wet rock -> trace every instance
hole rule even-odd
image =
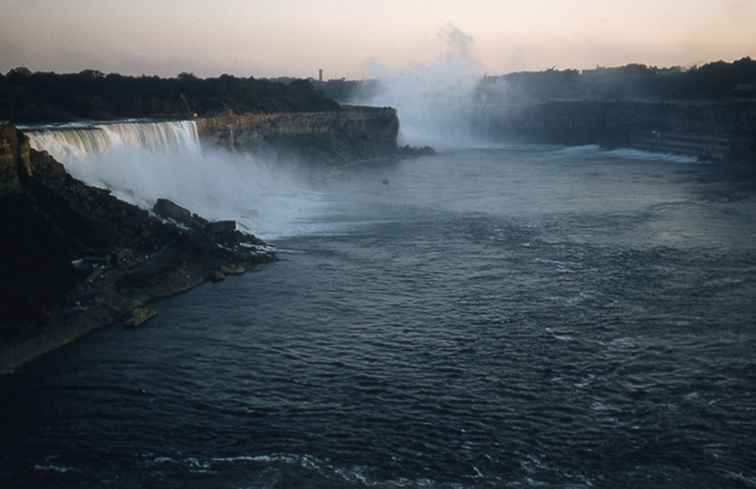
[[[221,266],[222,273],[226,275],[240,275],[245,274],[246,270],[243,266],[236,264],[232,264],[228,265]]]
[[[157,312],[145,306],[141,307],[138,307],[132,310],[128,318],[124,322],[125,327],[133,328],[138,327],[142,325],[156,316],[157,316]]]
[[[207,220],[195,213],[193,213],[192,216],[192,221],[198,225],[198,226],[203,227],[207,226],[207,225],[209,221]]]
[[[224,220],[222,221],[217,221],[208,223],[205,228],[208,233],[216,235],[222,234],[233,233],[236,229],[236,222],[232,220]]]
[[[70,262],[73,269],[80,273],[85,275],[89,275],[94,269],[92,264],[88,262],[84,259],[77,259]]]
[[[27,139],[21,136],[14,126],[7,124],[2,124],[0,127],[0,195],[2,195],[21,192],[21,179],[31,175],[31,167],[29,157],[29,144]]]
[[[154,205],[153,210],[158,216],[176,221],[182,223],[188,223],[192,221],[192,213],[187,209],[182,207],[167,199],[161,199],[163,198],[157,200],[156,204]]]
[[[415,147],[407,145],[398,149],[397,153],[400,158],[417,158],[425,156],[433,156],[437,154],[433,148],[429,146]]]
[[[112,252],[110,257],[111,265],[117,268],[127,268],[136,261],[136,257],[132,249],[117,249]]]
[[[226,276],[225,275],[222,271],[211,271],[209,275],[209,279],[213,282],[220,282],[224,280],[225,280]]]

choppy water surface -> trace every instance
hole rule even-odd
[[[3,487],[381,488],[564,487],[756,488],[756,199],[751,191],[709,178],[707,167],[670,161],[633,160],[587,148],[514,147],[509,149],[464,151],[392,165],[356,168],[324,177],[317,189],[320,201],[304,218],[283,227],[300,231],[277,241],[281,260],[256,272],[159,303],[159,317],[141,330],[107,329],[47,356],[2,381],[0,481]]]

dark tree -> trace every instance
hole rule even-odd
[[[679,67],[661,68],[639,64],[631,64],[615,68],[599,67],[581,72],[573,70],[549,70],[541,72],[524,72],[495,77],[485,77],[479,87],[479,94],[486,94],[491,98],[507,96],[517,98],[551,99],[566,98],[611,99],[644,98],[689,100],[694,99],[706,99],[723,100],[747,96],[756,96],[753,88],[756,84],[756,62],[748,57],[731,63],[720,61],[685,70]],[[501,90],[505,85],[508,90]]]
[[[204,116],[227,112],[242,113],[271,112],[310,112],[338,110],[339,105],[315,89],[309,82],[301,80],[286,84],[252,78],[239,78],[225,74],[217,78],[201,79],[190,73],[182,73],[176,78],[160,78],[156,76],[131,77],[112,73],[107,75],[91,69],[74,74],[61,74],[41,72],[32,73],[28,69],[20,67],[10,71],[6,77],[0,77],[0,119],[12,119],[22,122],[63,121],[86,119],[109,119],[133,117],[175,118],[191,116],[195,113]]]

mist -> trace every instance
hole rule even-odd
[[[475,55],[475,38],[450,22],[439,28],[437,42],[443,46],[443,54],[431,62],[424,64],[413,64],[397,70],[392,70],[374,60],[368,67],[370,77],[379,81],[380,88],[376,94],[365,98],[359,97],[351,101],[358,104],[393,107],[397,109],[400,121],[399,144],[426,145],[443,148],[475,144],[476,138],[472,130],[472,118],[475,90],[484,70],[482,64]]]
[[[274,239],[298,234],[309,229],[307,219],[322,203],[322,194],[316,190],[304,163],[270,158],[218,149],[199,148],[193,123],[171,123],[184,129],[157,137],[157,126],[165,134],[167,124],[129,124],[107,125],[94,129],[29,132],[33,148],[46,150],[65,165],[67,171],[87,184],[111,190],[115,197],[150,210],[158,198],[167,198],[210,220],[235,219],[242,229],[266,239]]]
[[[266,239],[274,239],[297,234],[307,229],[305,218],[311,214],[311,209],[320,205],[321,194],[313,189],[303,174],[298,172],[296,166],[267,161],[259,157],[220,150],[206,150],[201,153],[176,153],[123,150],[114,152],[90,165],[83,161],[80,165],[71,165],[71,171],[76,174],[81,168],[86,173],[79,175],[83,180],[101,184],[113,190],[117,196],[147,208],[151,207],[158,198],[167,198],[211,220],[233,219],[237,221],[242,229]]]

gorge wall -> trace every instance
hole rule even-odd
[[[647,150],[686,154],[706,160],[755,162],[756,158],[756,101],[686,101],[622,100],[605,101],[581,100],[553,100],[531,103],[516,103],[481,107],[473,116],[475,128],[493,139],[518,138],[561,144],[597,144],[637,148]]]
[[[196,119],[198,134],[203,146],[223,147],[230,150],[259,153],[330,163],[343,163],[391,156],[396,153],[399,122],[396,111],[391,108],[344,106],[340,110],[327,112],[255,114],[231,114]]]

